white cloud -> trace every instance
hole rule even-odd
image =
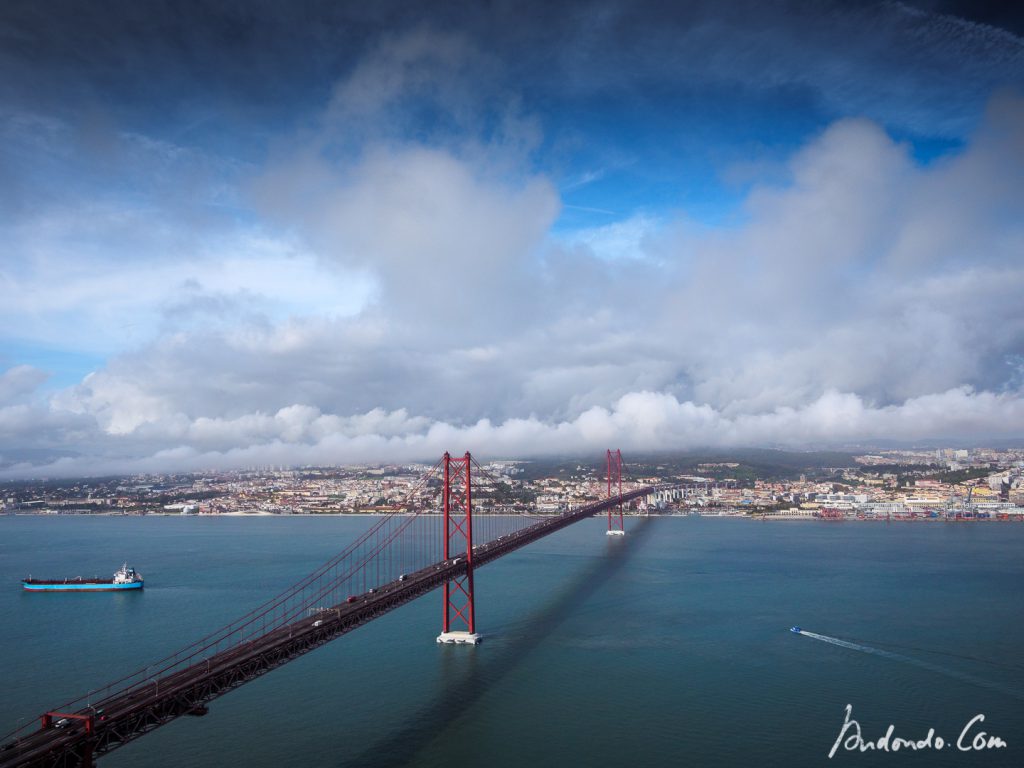
[[[698,399],[738,412],[805,403],[827,389],[852,392],[884,404],[967,385],[997,391],[1007,380],[1006,362],[1024,346],[1024,320],[1017,297],[1024,288],[1024,227],[1024,157],[1016,137],[1024,126],[1018,99],[993,105],[988,123],[963,153],[924,169],[911,161],[907,152],[867,121],[842,121],[792,159],[792,183],[754,189],[749,199],[747,223],[722,233],[677,235],[662,249],[680,254],[676,300],[664,302],[658,335],[680,329],[679,348]]]
[[[164,327],[188,324],[197,314],[205,321],[241,313],[263,316],[275,322],[294,315],[346,316],[355,314],[373,298],[374,284],[363,270],[327,269],[316,257],[290,243],[253,231],[209,236],[203,244],[176,245],[160,242],[165,251],[157,257],[150,246],[150,260],[125,258],[121,227],[107,221],[120,213],[82,206],[81,210],[23,224],[19,239],[32,242],[32,249],[0,269],[0,320],[21,340],[35,344],[72,346],[80,350],[108,354],[121,352],[147,340]],[[131,228],[143,229],[160,217],[158,213],[133,218]],[[75,242],[87,227],[101,243],[89,246]]]
[[[465,425],[407,417],[406,413],[377,411],[352,417],[325,414],[305,406],[287,406],[271,416],[255,413],[229,420],[199,419],[183,434],[174,434],[173,419],[163,425],[172,427],[159,438],[167,446],[148,454],[121,458],[99,455],[66,456],[46,463],[11,463],[0,471],[0,477],[81,475],[176,470],[199,470],[261,465],[290,465],[430,460],[447,451],[470,450],[481,456],[494,457],[597,454],[611,444],[630,452],[752,445],[800,446],[882,439],[908,440],[953,435],[971,439],[1016,436],[1024,417],[1024,396],[974,392],[965,387],[907,400],[902,404],[875,408],[854,394],[831,391],[798,408],[783,406],[770,411],[730,417],[706,405],[680,401],[668,394],[643,391],[626,394],[608,408],[592,407],[570,421],[547,422],[532,418],[513,418],[496,424],[486,419]],[[20,415],[0,408],[0,430]]]
[[[462,323],[462,334],[476,337],[484,330],[507,325],[514,316],[522,317],[536,269],[533,257],[558,212],[558,199],[551,184],[539,176],[510,182],[444,150],[419,147],[377,148],[369,151],[353,165],[337,170],[325,162],[311,170],[309,163],[275,168],[263,185],[264,207],[300,228],[318,254],[348,268],[370,270],[378,278],[380,311],[397,322],[418,322],[418,318],[429,314],[437,324]]]
[[[652,247],[651,239],[656,236],[660,227],[660,221],[651,215],[640,213],[627,219],[602,226],[575,231],[561,237],[560,241],[568,248],[581,247],[586,249],[594,256],[607,261],[644,258],[650,254]]]
[[[17,365],[0,373],[0,405],[6,405],[25,398],[33,393],[49,376],[46,372],[29,365]]]

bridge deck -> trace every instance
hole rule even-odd
[[[0,768],[39,766],[61,768],[91,764],[94,757],[112,750],[180,716],[206,713],[206,705],[217,697],[388,612],[466,573],[468,565],[462,557],[434,564],[358,596],[355,601],[342,603],[219,653],[183,669],[125,690],[73,714],[92,716],[91,734],[85,720],[69,719],[65,727],[42,728],[25,737],[0,746]],[[478,568],[543,537],[620,503],[616,496],[541,521],[518,532],[473,548],[473,568]],[[621,495],[623,503],[650,493],[655,488],[643,488]]]

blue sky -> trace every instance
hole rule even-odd
[[[1021,287],[1024,43],[1021,17],[1005,4],[913,3],[430,3],[92,3],[10,3],[0,10],[0,315],[0,470],[12,475],[420,457],[454,441],[504,454],[601,449],[607,439],[642,450],[720,444],[839,444],[874,439],[1019,437],[1024,325],[1014,291]]]

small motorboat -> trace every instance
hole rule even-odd
[[[802,631],[801,627],[797,626],[792,626],[794,627],[791,627],[790,631],[794,633],[800,634]]]

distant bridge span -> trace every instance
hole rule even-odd
[[[581,520],[607,511],[610,532],[621,532],[621,505],[666,487],[662,484],[621,491],[621,458],[609,451],[608,497],[510,531],[507,522],[523,519],[505,514],[504,527],[490,526],[491,539],[474,545],[472,524],[488,517],[473,511],[472,457],[453,459],[447,454],[432,472],[442,467],[441,501],[443,515],[432,515],[444,524],[441,540],[444,558],[381,582],[366,574],[374,569],[390,575],[421,554],[415,545],[406,553],[404,539],[424,538],[412,522],[419,516],[404,507],[379,521],[356,544],[281,596],[211,636],[158,663],[163,665],[157,674],[138,673],[41,716],[39,729],[16,731],[0,748],[0,768],[30,767],[75,768],[93,765],[96,758],[183,715],[206,715],[208,702],[441,586],[445,592],[444,626],[440,641],[475,642],[473,570]],[[339,600],[359,580],[376,585]],[[463,622],[468,631],[453,631],[450,623]],[[464,542],[466,551],[451,549],[452,543]],[[616,472],[619,492],[612,494]],[[618,529],[612,512],[618,510]]]

